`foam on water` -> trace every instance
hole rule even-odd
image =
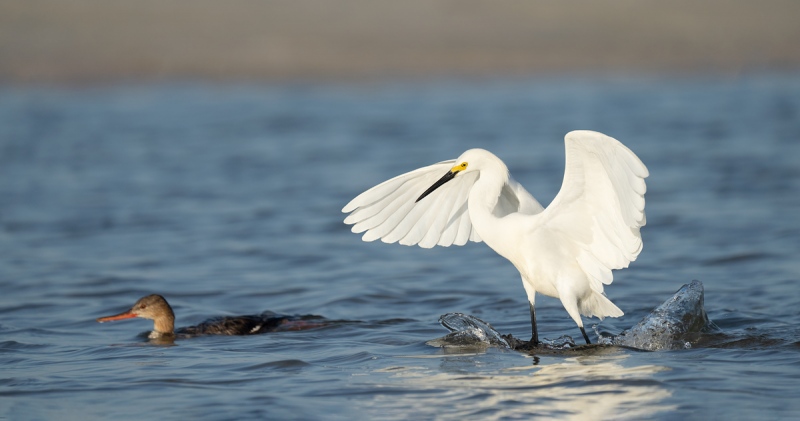
[[[452,332],[444,337],[432,340],[428,342],[429,345],[441,347],[465,347],[480,345],[493,346],[508,349],[512,348],[506,339],[490,325],[479,318],[461,313],[448,313],[440,316],[439,323]]]
[[[656,308],[633,327],[610,339],[610,343],[617,345],[622,345],[644,350],[653,351],[672,349],[691,348],[691,344],[699,339],[700,334],[720,330],[709,319],[704,308],[704,290],[703,285],[700,281],[694,280],[689,284],[683,285],[672,297]]]
[[[700,281],[695,280],[688,284],[683,285],[672,297],[656,308],[633,327],[616,336],[601,336],[599,344],[624,346],[649,351],[688,348],[699,339],[701,334],[720,330],[709,319],[704,308],[704,288]],[[453,333],[427,343],[431,345],[441,347],[474,347],[480,345],[512,349],[520,347],[525,342],[508,335],[503,335],[498,332],[488,323],[474,316],[460,313],[449,313],[442,316],[438,321]],[[573,349],[577,346],[572,338],[567,335],[554,340],[543,339],[540,346],[544,349],[553,350]]]

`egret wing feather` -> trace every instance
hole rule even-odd
[[[566,156],[565,174],[561,189],[553,201],[541,214],[541,226],[545,226],[562,236],[578,249],[576,260],[589,279],[591,288],[601,294],[604,286],[614,281],[611,270],[623,268],[636,259],[642,248],[640,229],[646,222],[644,211],[645,178],[649,175],[647,168],[635,154],[615,139],[597,132],[585,131],[572,131],[565,136]]]
[[[463,241],[459,241],[459,231],[462,225],[462,218],[471,228],[471,224],[467,212],[467,199],[473,183],[463,183],[459,190],[453,205],[454,205],[446,226],[439,240],[439,245],[446,246],[454,244],[457,245],[464,245],[468,239],[464,239]]]
[[[455,160],[447,160],[406,173],[397,176],[369,189],[352,199],[342,210],[343,213],[349,213],[354,211],[358,208],[363,208],[380,200],[390,195],[406,182],[423,177],[430,178],[436,180],[436,173],[440,176],[454,165]]]
[[[438,208],[437,212],[429,214],[432,216],[430,225],[427,232],[419,244],[422,248],[430,248],[436,245],[445,246],[449,246],[453,244],[454,239],[445,239],[444,235],[448,226],[454,222],[451,219],[460,207],[467,202],[468,194],[478,177],[478,173],[470,173],[457,176],[452,182],[458,182],[453,186],[440,196],[434,209]],[[462,213],[459,218],[469,218],[468,213]]]
[[[442,208],[447,206],[448,201],[446,195],[430,195],[429,200],[417,202],[416,201],[422,191],[429,187],[431,183],[421,185],[412,191],[412,198],[409,202],[413,207],[407,215],[403,216],[402,224],[397,226],[393,232],[396,230],[398,235],[392,236],[384,236],[381,240],[387,243],[393,243],[401,240],[401,244],[408,244],[413,245],[421,242],[430,228],[433,222],[433,215],[437,215],[444,212]]]
[[[341,211],[349,214],[344,223],[353,224],[352,231],[356,233],[364,233],[362,239],[369,242],[378,239],[388,243],[400,242],[405,245],[413,245],[418,244],[422,247],[429,248],[437,245],[448,246],[453,244],[462,245],[466,243],[466,239],[481,241],[473,232],[468,212],[465,212],[468,194],[472,185],[477,179],[477,174],[457,177],[419,202],[415,202],[422,192],[449,171],[454,165],[455,160],[447,160],[403,174],[386,181],[362,193],[348,203]]]
[[[353,232],[359,232],[368,231],[364,236],[364,241],[373,241],[379,238],[382,238],[400,225],[407,224],[407,215],[414,207],[415,193],[421,189],[426,189],[426,181],[423,179],[417,179],[407,183],[393,193],[394,199],[388,203],[380,203],[375,206],[384,206],[376,216],[357,223],[353,228]]]
[[[458,231],[454,240],[454,244],[459,246],[464,245],[470,240],[473,229],[471,221],[468,214],[468,207],[466,201],[459,209],[456,213],[462,213],[467,215],[458,219]],[[475,242],[481,242],[480,237]]]
[[[528,215],[538,214],[544,210],[541,204],[519,183],[509,176],[508,181],[502,188],[498,202],[494,210],[495,216],[502,217],[512,213],[520,213]]]

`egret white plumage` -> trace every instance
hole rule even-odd
[[[397,176],[374,187],[357,196],[342,209],[354,233],[364,233],[363,240],[416,245],[423,247],[463,245],[469,240],[486,244],[513,264],[520,273],[529,303],[533,345],[539,344],[535,313],[535,293],[559,298],[569,315],[578,325],[588,345],[589,341],[580,315],[599,318],[623,316],[623,312],[604,295],[604,286],[612,283],[612,270],[624,268],[636,259],[642,249],[640,229],[647,222],[644,214],[647,168],[634,153],[614,138],[592,131],[572,131],[565,136],[566,156],[565,174],[560,191],[546,209],[510,175],[506,165],[497,157],[484,149],[470,149],[454,160],[444,161]]]

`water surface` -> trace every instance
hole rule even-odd
[[[800,374],[800,239],[800,77],[765,75],[730,79],[544,79],[493,81],[445,81],[374,86],[164,85],[78,89],[0,88],[0,417],[11,419],[186,419],[449,419],[610,418],[617,419],[798,418],[800,409],[796,396]],[[649,167],[644,251],[629,269],[617,272],[606,293],[627,314],[600,322],[596,329],[619,334],[694,278],[704,281],[707,314],[728,337],[676,351],[643,352],[615,349],[589,354],[531,356],[494,348],[472,353],[451,353],[425,343],[447,333],[436,321],[445,312],[470,313],[519,338],[530,333],[525,293],[515,268],[482,244],[428,250],[360,241],[342,222],[341,207],[361,191],[402,172],[459,155],[465,148],[484,147],[505,160],[515,178],[545,204],[556,195],[563,175],[563,135],[571,129],[592,129],[610,134],[629,146]],[[93,319],[127,309],[139,296],[162,293],[174,306],[180,327],[214,316],[272,311],[358,321],[315,330],[246,337],[201,337],[156,347],[137,335],[152,325],[140,320],[99,325]],[[537,301],[540,336],[581,335],[558,301],[543,297]]]

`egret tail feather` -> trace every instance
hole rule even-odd
[[[595,292],[588,298],[580,301],[579,305],[581,314],[588,317],[597,317],[601,320],[606,317],[619,317],[625,314],[605,296]]]

